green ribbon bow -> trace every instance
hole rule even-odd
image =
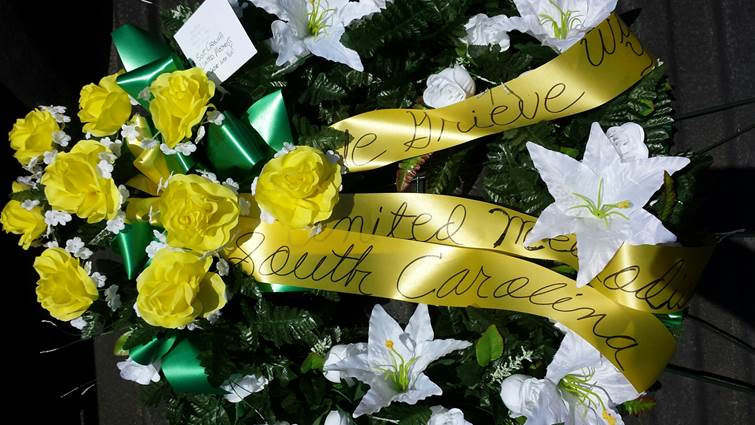
[[[178,392],[189,393],[214,394],[226,394],[225,391],[210,385],[205,368],[201,366],[198,356],[198,351],[188,338],[175,335],[162,338],[156,337],[142,345],[134,347],[129,351],[129,357],[138,364],[147,365],[160,361],[161,370],[173,389]]]
[[[119,253],[123,260],[124,266],[128,280],[133,280],[142,269],[146,258],[146,247],[155,239],[153,233],[153,228],[148,222],[142,221],[138,221],[127,225],[122,231],[118,233],[113,241],[112,246],[115,251]]]

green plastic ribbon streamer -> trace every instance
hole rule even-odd
[[[245,185],[251,182],[260,171],[262,166],[273,154],[259,134],[246,123],[239,119],[229,112],[224,112],[225,117],[221,125],[209,125],[207,148],[208,161],[213,165],[213,171],[217,172],[222,178],[231,177]]]
[[[285,143],[293,143],[293,139],[289,123],[288,116],[284,101],[280,89],[256,101],[246,112],[249,122],[266,143],[276,152],[282,150]]]
[[[146,248],[154,239],[153,232],[153,228],[148,222],[142,221],[137,221],[126,225],[122,231],[117,234],[112,244],[113,248],[121,255],[128,280],[133,280],[142,269],[147,256],[146,252]]]
[[[145,344],[132,348],[129,353],[129,357],[138,364],[147,365],[160,361],[161,365],[161,370],[173,389],[178,392],[187,393],[216,394],[225,394],[226,392],[210,385],[205,368],[201,366],[198,356],[198,351],[188,338],[172,335],[164,338],[154,338]]]

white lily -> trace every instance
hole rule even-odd
[[[625,401],[636,399],[640,395],[619,370],[597,351],[592,345],[564,326],[556,324],[566,334],[552,361],[548,366],[545,379],[539,379],[522,375],[512,375],[502,382],[501,397],[513,417],[527,416],[526,425],[549,425],[560,423],[567,425],[624,425],[621,417],[614,408]]]
[[[452,352],[471,346],[469,342],[450,339],[435,341],[427,306],[419,303],[405,330],[378,305],[373,308],[369,325],[368,346],[352,344],[346,350],[353,349],[354,353],[339,362],[324,367],[324,373],[339,372],[345,377],[352,377],[370,385],[370,390],[366,393],[353,413],[354,417],[374,413],[395,401],[410,404],[414,404],[430,396],[443,394],[441,388],[430,380],[423,372],[431,362]]]
[[[661,156],[648,158],[647,150],[635,142],[622,144],[620,148],[627,150],[620,155],[617,142],[611,142],[598,123],[593,123],[582,163],[562,153],[549,150],[528,141],[527,147],[534,163],[555,201],[542,212],[534,227],[525,240],[525,245],[531,245],[543,239],[574,233],[577,239],[578,268],[577,287],[584,286],[602,270],[623,243],[635,245],[675,242],[676,238],[658,219],[642,208],[663,183],[664,171],[671,174],[685,167],[689,162],[688,158]],[[610,134],[619,131],[628,138],[642,138],[645,134],[636,131],[636,127],[629,126],[629,131],[608,129]]]
[[[345,64],[358,71],[363,71],[363,66],[357,52],[344,46],[340,40],[345,31],[345,27],[355,20],[379,11],[379,5],[372,1],[351,2],[347,0],[252,0],[253,4],[280,18],[272,23],[272,49],[279,54],[276,65],[280,66],[294,63],[309,53],[336,62]]]
[[[606,19],[616,6],[617,0],[513,0],[522,18],[519,30],[530,34],[546,45],[559,52],[563,52],[576,43],[590,30]]]

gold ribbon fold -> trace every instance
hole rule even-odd
[[[589,286],[577,289],[574,281],[548,269],[522,259],[491,251],[415,241],[327,228],[313,238],[307,230],[292,230],[279,223],[265,224],[256,219],[241,217],[240,232],[226,258],[259,281],[360,295],[365,295],[440,306],[493,308],[529,313],[559,321],[577,333],[594,346],[616,366],[639,391],[643,391],[655,382],[674,352],[675,340],[662,323],[650,314],[622,306],[610,300]]]
[[[616,15],[612,14],[601,24],[587,33],[581,41],[551,61],[512,80],[466,100],[447,107],[429,110],[409,109],[388,109],[372,111],[347,118],[332,125],[335,129],[348,132],[354,139],[340,149],[339,153],[350,171],[362,171],[381,167],[400,160],[452,147],[475,139],[507,130],[580,113],[606,103],[633,85],[655,66],[655,61],[629,29]]]
[[[555,261],[578,268],[575,235],[565,235],[542,241],[530,247],[524,246],[524,241],[538,218],[493,204],[451,196],[410,193],[383,193],[379,194],[343,194],[330,219],[323,223],[326,227],[354,232],[454,246],[495,251],[524,258]],[[595,279],[590,282],[591,286],[615,302],[631,308],[656,314],[664,314],[680,311],[688,305],[707,261],[712,252],[712,247],[682,247],[647,245],[634,246],[625,244]]]

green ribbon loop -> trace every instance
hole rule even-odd
[[[145,344],[134,347],[129,350],[129,357],[136,362],[143,365],[148,365],[157,361],[164,357],[173,347],[177,339],[177,335],[173,335],[162,339],[156,337]]]
[[[138,221],[127,225],[115,238],[113,242],[113,248],[119,253],[122,258],[128,280],[133,280],[140,271],[147,256],[145,249],[154,238],[152,226],[148,222],[142,221]]]
[[[278,90],[256,101],[246,112],[248,121],[267,144],[275,151],[280,151],[283,147],[284,143],[293,143],[293,140],[287,112],[281,91]]]
[[[128,24],[119,27],[112,32],[112,39],[117,51],[126,71],[131,71],[155,61],[172,55],[172,50],[159,38],[139,28]]]
[[[176,334],[163,338],[154,338],[146,344],[132,348],[129,353],[130,358],[137,363],[146,365],[160,361],[160,367],[165,377],[175,392],[205,394],[227,394],[224,390],[214,387],[209,383],[206,371],[198,359],[198,351],[188,338],[180,338]]]
[[[183,68],[181,61],[176,55],[170,55],[167,57],[158,59],[127,73],[119,75],[116,79],[117,84],[133,98],[137,100],[141,105],[147,109],[149,108],[149,97],[144,95],[143,91],[148,88],[153,81],[162,73],[175,71]]]
[[[224,119],[222,125],[209,125],[207,148],[207,156],[215,171],[223,178],[231,177],[243,184],[250,183],[254,176],[258,174],[262,166],[272,155],[272,152],[258,133],[247,124],[228,112],[224,112]]]
[[[192,158],[184,155],[179,152],[174,153],[176,154],[165,155],[166,160],[169,170],[176,174],[186,174],[196,165],[196,161]]]

